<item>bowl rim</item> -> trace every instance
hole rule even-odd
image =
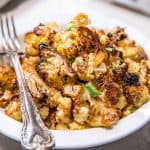
[[[150,106],[150,102],[147,102],[140,108],[135,112],[127,117],[120,120],[116,126],[114,127],[117,131],[119,125],[123,126],[123,123],[128,120],[132,122],[133,120],[138,118],[137,115],[142,115],[143,119],[142,121],[137,123],[136,125],[125,132],[121,134],[116,134],[116,136],[111,138],[111,136],[109,139],[101,141],[96,141],[92,143],[88,142],[86,144],[81,143],[76,145],[77,144],[67,145],[59,144],[60,140],[60,138],[64,136],[65,138],[68,137],[72,136],[75,137],[78,135],[83,135],[83,133],[85,134],[84,137],[90,137],[89,134],[93,135],[93,133],[98,137],[100,137],[95,134],[100,131],[105,133],[103,134],[101,135],[104,136],[106,132],[106,129],[100,128],[94,128],[86,129],[78,131],[60,131],[52,130],[52,132],[56,137],[55,139],[59,138],[59,142],[56,141],[56,148],[61,149],[77,149],[90,147],[107,144],[116,141],[125,137],[131,134],[141,128],[147,123],[150,121],[150,109],[148,111],[148,109]],[[20,141],[21,123],[12,119],[4,114],[0,110],[0,124],[4,124],[0,126],[0,133],[1,133],[17,141]],[[136,30],[131,26],[133,25],[129,25],[130,30],[134,30],[135,33],[136,31],[142,41],[145,41],[142,43],[146,43],[146,47],[144,46],[145,49],[147,53],[150,57],[150,49],[148,54],[148,47],[150,44],[147,45],[148,40],[147,39],[149,38],[144,35],[138,30]],[[68,141],[71,139],[67,138]],[[125,128],[124,132],[126,130]],[[14,132],[14,134],[11,133]],[[64,139],[63,139],[61,140],[66,140]],[[135,115],[135,119],[134,117]],[[4,127],[5,125],[5,129]]]

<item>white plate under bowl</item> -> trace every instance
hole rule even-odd
[[[125,118],[121,119],[112,129],[96,128],[89,129],[77,131],[59,131],[53,130],[52,133],[53,133],[56,140],[56,148],[64,149],[79,148],[83,148],[95,146],[109,143],[115,141],[124,137],[132,133],[140,128],[146,124],[150,119],[150,102],[149,102],[145,104],[139,109],[134,113]],[[102,13],[96,13],[98,12],[88,10],[87,12],[92,20],[93,25],[96,26],[94,25],[104,28],[111,28],[118,25],[125,27],[130,36],[131,37],[137,41],[140,45],[144,46],[145,50],[146,50],[147,54],[150,54],[150,51],[148,51],[150,44],[147,37],[146,37],[140,33],[139,29],[132,28],[129,24],[120,20],[116,20]],[[38,14],[40,16],[32,18],[34,17],[33,16],[28,14],[24,14],[24,16],[21,15],[16,17],[17,19],[17,28],[19,32],[20,36],[21,35],[27,31],[32,29],[34,25],[39,24],[40,21],[49,22],[50,20],[54,21],[55,20],[62,24],[66,23],[66,21],[70,20],[76,12],[71,12],[69,13],[64,11],[61,15],[62,16],[56,16],[54,12],[53,15],[49,15],[45,12],[44,18],[42,15]],[[22,124],[8,117],[4,114],[2,110],[0,110],[0,132],[9,137],[20,142],[21,125]],[[26,24],[25,22],[31,22]]]

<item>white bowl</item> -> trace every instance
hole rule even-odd
[[[52,130],[52,134],[53,133],[56,140],[56,148],[64,149],[77,148],[83,148],[95,146],[109,143],[115,141],[124,137],[132,133],[140,128],[146,124],[150,119],[150,102],[145,103],[142,107],[132,114],[127,117],[120,120],[117,125],[115,125],[112,129],[96,128],[89,129],[77,131],[60,131]],[[145,50],[146,50],[147,54],[150,54],[149,48],[150,46],[150,42],[149,44],[148,38],[141,34],[138,29],[133,28],[128,24],[119,20],[111,19],[111,17],[102,14],[98,14],[92,11],[88,11],[88,13],[90,17],[93,21],[92,21],[94,26],[98,26],[104,28],[113,27],[119,25],[125,27],[131,38],[135,39],[140,45],[144,46]],[[52,19],[47,19],[49,18],[48,14],[47,17],[38,16],[38,18],[35,17],[34,20],[32,15],[27,18],[26,18],[26,22],[31,22],[27,24],[23,22],[26,16],[24,13],[24,18],[18,15],[17,20],[17,25],[20,36],[21,35],[30,29],[31,30],[35,24],[39,24],[41,17],[43,22],[47,22],[50,20],[55,20],[62,24],[66,23],[66,21],[71,19],[73,15],[73,14],[66,12],[65,14],[65,12],[59,17],[54,14],[50,17]],[[0,132],[9,137],[20,142],[21,125],[22,124],[8,117],[4,114],[2,110],[0,110]],[[66,17],[61,17],[64,16]]]

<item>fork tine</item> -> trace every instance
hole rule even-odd
[[[6,14],[5,20],[6,20],[7,32],[9,37],[11,37],[9,25],[8,19],[8,15]]]
[[[14,43],[18,51],[19,49],[20,51],[21,45],[20,47],[20,43],[16,30],[14,18],[12,15],[10,19],[11,19],[12,28],[14,37]]]
[[[3,19],[1,14],[0,16],[0,22],[1,28],[2,36],[5,37],[3,24]]]
[[[2,35],[2,39],[4,50],[5,52],[9,52],[10,50],[13,51],[18,51],[18,53],[22,54],[24,53],[20,51],[21,47],[19,39],[17,35],[15,25],[13,16],[11,16],[9,17],[8,15],[4,16],[0,15],[0,26]]]
[[[6,36],[4,30],[4,23],[2,15],[0,15],[0,23],[2,36],[3,48],[3,49],[5,52],[7,48],[8,50],[8,45],[6,43]]]
[[[16,31],[14,20],[14,18],[15,17],[11,16],[11,20],[13,31],[15,37],[18,38]]]

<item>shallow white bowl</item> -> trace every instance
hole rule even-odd
[[[132,133],[140,128],[146,124],[150,119],[150,102],[148,102],[144,105],[134,113],[125,118],[121,119],[112,129],[96,128],[84,130],[76,131],[57,131],[53,130],[52,133],[54,134],[56,141],[56,148],[64,149],[77,148],[82,148],[95,146],[109,143],[115,141],[124,137]],[[147,54],[150,54],[150,51],[148,51],[150,44],[148,40],[148,38],[141,34],[139,30],[134,28],[128,24],[120,20],[116,20],[106,15],[102,14],[96,14],[98,13],[92,11],[88,11],[88,13],[90,17],[93,21],[93,26],[97,26],[101,28],[111,28],[118,25],[125,27],[131,38],[135,39],[140,45],[144,46],[145,50],[146,50]],[[64,13],[60,15],[62,16],[56,16],[54,13],[50,18],[48,15],[45,17],[39,16],[37,19],[36,16],[33,20],[33,16],[26,15],[25,14],[23,19],[21,16],[17,16],[17,25],[20,36],[21,35],[27,31],[32,29],[34,25],[39,24],[40,21],[47,22],[50,20],[55,20],[62,24],[66,23],[67,20],[70,20],[75,13],[62,12]],[[22,124],[8,117],[4,114],[2,110],[0,110],[0,132],[9,137],[20,142],[21,125]],[[30,17],[26,18],[26,22],[31,22],[27,24],[23,22],[25,17],[26,17],[28,16]]]

